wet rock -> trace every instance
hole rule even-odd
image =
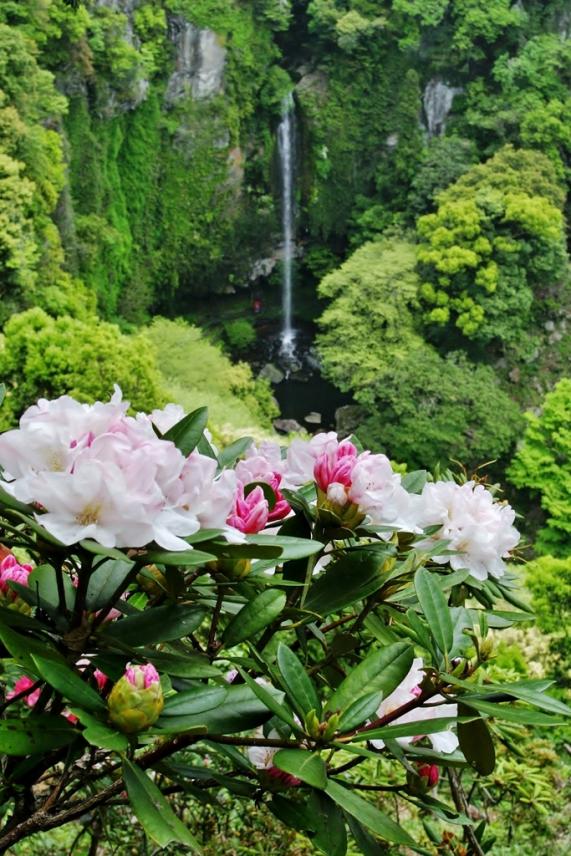
[[[343,405],[335,410],[335,424],[336,430],[340,436],[345,437],[355,432],[358,428],[363,419],[364,415],[363,409],[357,405]]]
[[[267,363],[262,369],[259,374],[259,378],[266,379],[272,384],[280,384],[284,379],[285,375],[279,368],[272,363]]]
[[[322,415],[317,412],[313,411],[304,417],[304,422],[311,424],[320,425],[322,422]]]
[[[223,91],[223,79],[226,61],[226,50],[222,44],[220,38],[213,30],[201,29],[180,15],[169,16],[169,37],[176,47],[176,65],[175,70],[169,79],[164,99],[169,104],[175,103],[185,97],[190,96],[196,100],[205,100]]]
[[[273,421],[273,425],[276,431],[280,433],[285,434],[298,433],[303,431],[302,427],[296,420],[292,419],[277,419]]]

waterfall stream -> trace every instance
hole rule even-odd
[[[292,325],[293,287],[293,269],[295,222],[294,184],[295,180],[295,121],[293,96],[291,93],[282,100],[282,117],[277,133],[280,170],[283,256],[282,277],[282,311],[281,352],[287,357],[293,357],[295,352],[295,331]]]

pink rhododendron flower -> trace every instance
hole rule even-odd
[[[269,517],[269,505],[260,486],[256,487],[245,496],[243,484],[239,484],[236,492],[233,512],[228,518],[228,524],[246,534],[254,534],[262,530],[267,524]]]
[[[514,526],[515,513],[509,504],[495,501],[491,493],[483,485],[470,482],[460,485],[453,482],[438,481],[426,484],[421,495],[417,515],[417,522],[423,528],[441,523],[441,528],[418,546],[422,548],[433,547],[435,543],[443,540],[445,549],[455,551],[455,555],[432,556],[433,560],[440,564],[449,563],[453,570],[467,569],[473,577],[484,581],[488,576],[501,577],[505,570],[505,560],[518,543],[521,536]]]
[[[419,686],[424,678],[422,658],[415,658],[410,670],[401,683],[381,704],[377,711],[377,717],[381,718],[397,710],[420,695],[421,691]],[[434,698],[397,718],[390,724],[393,725],[444,718],[457,718],[457,704],[442,704],[443,697],[435,696]],[[443,726],[442,732],[427,735],[429,740],[436,751],[444,753],[452,753],[458,746],[458,737],[450,730],[450,726]],[[399,743],[405,746],[423,737],[422,733],[414,737],[396,738]],[[385,743],[381,740],[372,740],[371,743],[377,748],[383,748]]]
[[[187,461],[173,443],[157,438],[150,418],[141,413],[136,419],[125,415],[129,403],[121,401],[121,391],[117,389],[110,402],[84,405],[66,396],[54,401],[41,400],[24,414],[17,429],[0,436],[0,463],[5,469],[6,489],[19,499],[46,511],[36,516],[50,533],[68,546],[89,537],[108,547],[142,547],[154,541],[167,550],[188,550],[188,545],[184,538],[195,533],[201,526],[225,529],[229,537],[240,539],[237,532],[226,527],[226,518],[232,510],[236,480],[232,471],[216,476],[216,462],[194,452]],[[178,421],[179,409],[174,405],[154,415],[165,429],[167,421]]]
[[[129,682],[138,689],[146,689],[152,685],[160,682],[160,676],[153,664],[149,663],[141,665],[134,665],[128,664],[125,671],[125,676]]]
[[[433,764],[423,763],[419,763],[417,766],[417,772],[419,777],[425,780],[426,786],[430,789],[436,786],[439,780],[439,767]]]
[[[148,417],[163,435],[184,418],[185,414],[184,409],[180,405],[169,403],[162,409],[156,409],[151,412]]]
[[[17,596],[16,592],[12,590],[8,584],[11,580],[24,586],[28,586],[28,579],[29,575],[33,569],[31,565],[19,563],[15,556],[10,554],[3,559],[0,563],[0,593],[9,599],[14,600]]]
[[[16,681],[12,690],[7,693],[6,699],[9,700],[32,688],[36,682],[24,674]],[[22,698],[29,707],[34,707],[40,696],[41,692],[41,688],[39,687]]]

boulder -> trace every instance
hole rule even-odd
[[[302,426],[294,419],[277,419],[273,421],[273,425],[276,431],[283,434],[289,434],[302,432],[303,430]]]
[[[260,370],[258,377],[267,380],[272,384],[280,384],[284,379],[285,375],[279,368],[272,363],[268,363]]]

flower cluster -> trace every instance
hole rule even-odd
[[[196,452],[186,459],[173,443],[157,438],[151,418],[141,413],[135,418],[127,415],[127,405],[118,389],[110,402],[84,405],[67,396],[52,401],[42,400],[25,412],[18,428],[0,436],[0,463],[9,482],[6,487],[17,499],[37,505],[42,525],[66,546],[90,537],[107,547],[142,547],[153,541],[168,550],[189,549],[183,538],[203,527],[224,528],[234,502],[236,478],[230,470],[216,477],[216,462]],[[159,411],[152,418],[165,429],[179,411],[162,416]]]
[[[0,436],[0,466],[4,467],[5,488],[19,500],[35,505],[37,518],[49,532],[67,546],[90,537],[105,546],[139,548],[153,542],[168,550],[188,550],[186,538],[202,528],[220,529],[234,543],[285,519],[292,511],[283,490],[314,483],[317,514],[325,525],[331,523],[353,530],[363,523],[382,528],[381,536],[389,538],[392,532],[403,531],[420,535],[419,546],[432,548],[441,541],[444,551],[434,561],[465,569],[479,580],[504,574],[504,560],[519,541],[511,506],[496,501],[485,486],[471,482],[461,485],[448,481],[428,482],[419,496],[408,492],[386,456],[358,450],[354,443],[331,432],[317,434],[309,440],[294,439],[285,455],[274,442],[251,447],[233,469],[219,470],[216,460],[194,451],[186,458],[173,443],[160,437],[185,416],[178,405],[134,417],[127,415],[128,406],[117,389],[110,402],[84,405],[67,396],[51,401],[41,400],[23,414],[19,428]],[[7,590],[0,566],[0,593]],[[430,528],[431,534],[422,540],[422,532]]]

